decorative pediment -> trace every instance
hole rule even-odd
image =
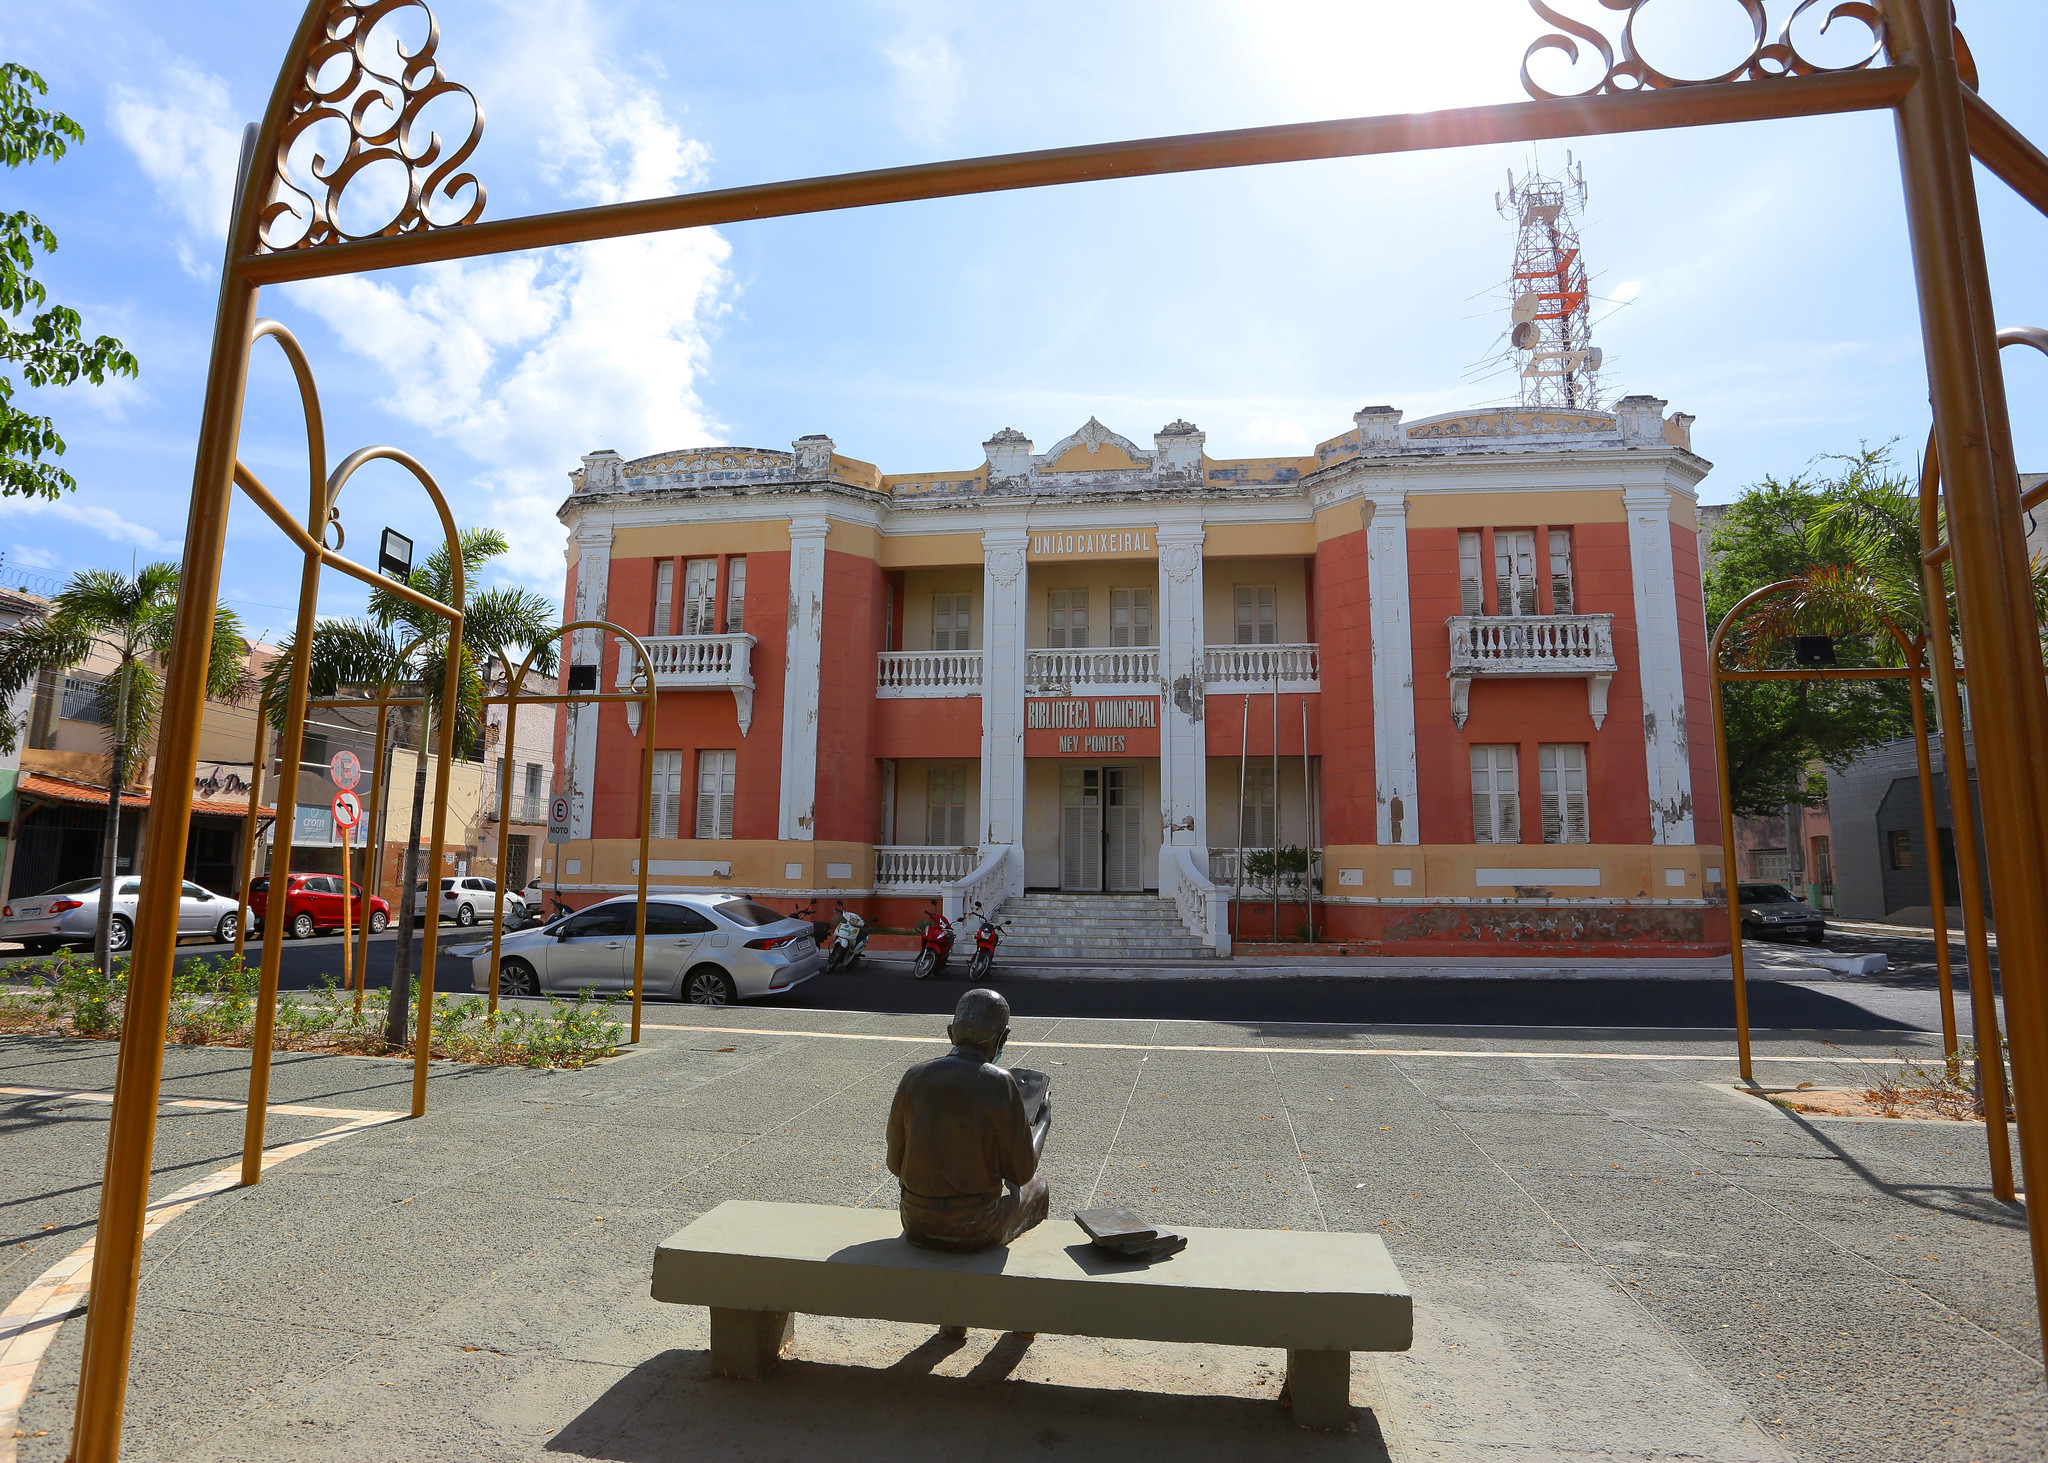
[[[1149,465],[1153,456],[1128,439],[1112,431],[1091,415],[1086,424],[1036,458],[1041,470],[1052,471],[1126,470],[1130,467]],[[1102,457],[1099,465],[1089,460]],[[1117,460],[1116,453],[1121,453],[1125,460]],[[1075,461],[1064,462],[1072,453]],[[1106,457],[1104,449],[1113,449]]]

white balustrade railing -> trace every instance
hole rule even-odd
[[[1262,862],[1257,856],[1263,854],[1271,857],[1272,849],[1212,848],[1209,853],[1209,877],[1216,883],[1235,889],[1241,887],[1246,894],[1272,897],[1273,883],[1269,872],[1246,866],[1247,856],[1257,865]],[[1281,898],[1298,900],[1307,897],[1310,888],[1319,886],[1322,873],[1322,850],[1311,849],[1307,871],[1283,869],[1280,874],[1279,893]]]
[[[909,886],[935,886],[957,882],[970,876],[977,865],[977,849],[922,846],[877,846],[875,850],[877,889],[891,889]]]
[[[1009,865],[1015,849],[1010,845],[996,846],[964,879],[944,885],[940,891],[943,913],[947,919],[956,922],[978,904],[991,915],[1013,891]]]
[[[1031,650],[1026,652],[1026,688],[1057,687],[1072,691],[1087,687],[1150,685],[1156,688],[1159,678],[1159,651],[1155,647]]]
[[[1579,675],[1614,671],[1615,661],[1611,614],[1511,616],[1457,616],[1449,618],[1452,675]]]
[[[1204,677],[1208,689],[1271,688],[1277,679],[1282,689],[1319,689],[1319,645],[1311,643],[1276,645],[1211,645],[1206,647]]]
[[[751,728],[754,687],[750,654],[757,641],[750,633],[738,632],[726,634],[640,637],[648,655],[655,687],[664,690],[731,690],[735,700],[738,723],[744,737]],[[618,686],[623,689],[632,685],[636,659],[628,647],[619,657]],[[629,716],[635,734],[638,730],[638,706],[629,702]]]
[[[1215,882],[1196,866],[1194,849],[1184,845],[1171,845],[1175,868],[1175,899],[1177,912],[1188,930],[1220,955],[1229,956],[1231,948],[1228,915],[1229,891]]]
[[[756,639],[746,632],[733,634],[642,637],[656,685],[663,688],[724,687],[742,684],[752,686],[751,651]],[[629,649],[620,659],[619,686],[630,684],[633,658]]]
[[[877,696],[881,698],[926,698],[980,696],[983,676],[983,653],[979,651],[917,651],[913,652],[880,652],[877,657]]]

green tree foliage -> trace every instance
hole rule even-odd
[[[1831,635],[1839,666],[1898,665],[1901,653],[1878,616],[1887,616],[1911,639],[1925,626],[1924,598],[1917,589],[1917,485],[1897,472],[1886,448],[1865,447],[1851,455],[1819,459],[1808,472],[1782,481],[1770,477],[1745,491],[1714,530],[1706,593],[1709,625],[1716,628],[1744,596],[1773,582],[1801,580],[1801,590],[1752,608],[1732,633],[1723,660],[1747,668],[1791,668],[1793,635]],[[1841,767],[1865,752],[1911,732],[1910,694],[1900,681],[1735,681],[1724,688],[1732,805],[1738,817],[1768,817],[1794,802],[1816,805],[1825,798],[1825,780],[1811,774],[1812,763]]]
[[[56,252],[58,238],[38,217],[24,210],[0,211],[0,365],[18,369],[21,379],[32,388],[64,387],[83,379],[100,386],[110,374],[136,376],[138,363],[118,339],[103,335],[87,342],[78,311],[49,302],[45,286],[32,275],[38,255]],[[20,410],[13,402],[15,383],[11,374],[0,374],[0,495],[56,497],[77,487],[75,480],[52,460],[66,452],[65,443],[51,418]],[[42,76],[16,63],[0,64],[0,162],[13,169],[43,158],[61,160],[70,144],[83,142],[83,129],[65,114],[42,110],[35,101],[48,91]]]
[[[315,625],[309,668],[312,696],[332,696],[348,687],[413,686],[423,692],[428,714],[418,719],[424,733],[415,738],[417,763],[396,925],[399,931],[387,1017],[387,1038],[394,1049],[407,1041],[409,981],[415,913],[414,887],[419,880],[428,751],[451,664],[457,677],[455,742],[458,757],[474,740],[481,723],[484,686],[479,653],[494,654],[501,662],[531,648],[538,671],[554,671],[557,613],[548,600],[529,590],[499,588],[478,593],[472,588],[482,567],[508,551],[507,539],[494,528],[470,528],[461,534],[460,549],[467,599],[459,657],[451,657],[447,622],[385,588],[372,589],[367,618],[322,620]],[[408,586],[445,605],[454,603],[454,568],[445,543],[412,569]],[[263,695],[273,726],[282,727],[294,641],[288,639],[265,677]],[[438,895],[429,899],[426,918],[438,917]]]
[[[64,673],[96,654],[112,661],[112,668],[95,686],[96,707],[109,757],[108,792],[101,851],[101,886],[95,947],[102,969],[108,959],[120,818],[120,797],[129,769],[144,756],[154,736],[162,706],[163,674],[174,636],[179,582],[178,565],[158,562],[129,575],[109,570],[87,570],[74,575],[46,615],[31,618],[0,634],[0,705],[8,702],[47,672]],[[225,603],[216,608],[207,675],[207,695],[217,699],[238,699],[248,687],[239,619]],[[13,750],[20,732],[10,716],[0,711],[0,750]]]

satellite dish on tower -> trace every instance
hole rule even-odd
[[[1517,325],[1535,320],[1539,307],[1539,295],[1533,291],[1526,291],[1515,298],[1512,309],[1512,319]]]
[[[1586,370],[1590,372],[1598,372],[1601,368],[1605,355],[1600,347],[1591,347],[1584,352],[1584,365]]]
[[[1539,331],[1534,321],[1519,321],[1512,327],[1511,336],[1512,345],[1517,349],[1531,349],[1537,344]]]

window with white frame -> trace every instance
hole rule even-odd
[[[1539,750],[1543,829],[1543,840],[1546,844],[1590,842],[1589,819],[1586,780],[1586,747],[1582,744],[1542,744]]]
[[[698,775],[696,837],[700,839],[729,839],[733,838],[734,795],[736,768],[736,752],[732,750],[705,750],[698,753]]]
[[[1474,842],[1485,844],[1512,844],[1521,842],[1518,781],[1517,748],[1511,744],[1501,745],[1474,745],[1470,749]]]
[[[1537,613],[1537,588],[1535,558],[1535,536],[1532,530],[1498,530],[1494,532],[1496,592],[1496,614],[1504,616],[1528,616]]]
[[[683,756],[682,751],[654,751],[651,785],[650,817],[650,836],[654,838],[675,838],[679,836],[679,826]]]
[[[725,632],[729,634],[742,633],[744,626],[744,614],[747,561],[745,556],[733,556],[727,562],[727,580]]]
[[[937,651],[965,651],[971,648],[971,623],[972,595],[967,593],[935,595],[933,601],[932,624],[932,650]]]
[[[1574,613],[1575,600],[1572,567],[1570,529],[1552,527],[1548,532],[1548,551],[1553,613],[1561,615]]]
[[[1249,765],[1243,772],[1244,798],[1240,825],[1239,848],[1274,848],[1277,836],[1277,803],[1274,767],[1269,763]]]
[[[715,633],[715,601],[717,590],[717,560],[713,558],[697,558],[686,561],[682,634],[703,635]]]
[[[967,767],[961,763],[932,766],[929,771],[927,810],[927,846],[959,848],[967,844]]]
[[[1088,644],[1088,591],[1084,588],[1050,590],[1048,605],[1048,646],[1052,648],[1086,648]]]
[[[1459,535],[1459,562],[1461,613],[1468,616],[1482,615],[1484,611],[1483,570],[1482,559],[1482,535],[1476,531],[1461,531]]]
[[[1111,647],[1148,647],[1153,645],[1153,592],[1149,587],[1111,590]]]
[[[1239,584],[1234,587],[1235,602],[1234,613],[1235,643],[1242,645],[1263,645],[1277,643],[1277,591],[1274,585]]]
[[[675,564],[673,559],[664,559],[657,562],[656,573],[655,603],[650,633],[657,636],[665,636],[672,633],[672,617]]]

